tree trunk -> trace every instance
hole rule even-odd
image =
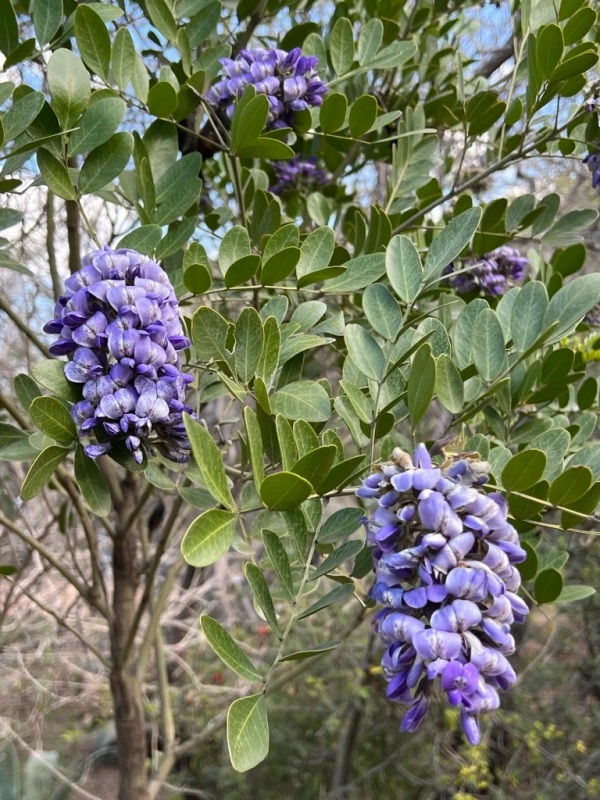
[[[142,699],[141,678],[137,673],[134,645],[128,645],[135,615],[135,597],[138,580],[137,559],[137,538],[135,525],[129,528],[124,526],[125,519],[135,505],[135,478],[129,473],[122,485],[123,499],[118,508],[119,527],[115,536],[113,555],[113,577],[114,581],[113,618],[111,626],[111,646],[112,664],[110,681],[114,708],[117,738],[118,762],[120,777],[119,800],[149,800],[148,781],[146,767],[146,739]]]

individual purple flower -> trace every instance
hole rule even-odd
[[[507,689],[517,678],[506,657],[514,652],[515,644],[510,632],[512,624],[524,621],[529,608],[516,594],[521,582],[515,565],[525,557],[516,530],[507,522],[507,505],[503,497],[495,493],[486,494],[480,485],[486,482],[490,465],[469,456],[458,456],[436,467],[424,445],[418,445],[413,458],[396,448],[390,462],[382,465],[364,480],[356,495],[368,500],[376,499],[379,507],[365,520],[368,542],[372,545],[376,579],[370,595],[384,607],[375,617],[375,627],[387,646],[381,663],[391,700],[410,704],[400,729],[414,731],[426,713],[436,680],[452,705],[460,706],[462,727],[469,742],[476,744],[480,738],[480,715],[499,706],[498,689]]]
[[[206,99],[208,103],[224,113],[225,117],[232,119],[236,101],[240,98],[247,86],[252,85],[257,94],[265,94],[269,103],[267,130],[293,126],[295,112],[322,105],[324,96],[329,89],[317,73],[318,58],[314,56],[302,56],[300,48],[295,48],[289,52],[278,49],[257,48],[243,49],[234,59],[221,57],[220,62],[226,77],[217,81],[207,92]]]
[[[317,167],[317,159],[313,157],[306,157],[298,155],[286,162],[273,162],[273,167],[276,179],[275,183],[271,185],[270,191],[280,196],[287,191],[298,191],[305,194],[313,190],[317,187],[326,184],[328,180],[327,172]]]
[[[444,270],[444,274],[449,276],[448,283],[460,294],[466,294],[476,291],[482,294],[494,297],[501,296],[514,284],[523,280],[530,262],[514,248],[505,245],[479,258],[469,260],[466,265],[471,267],[466,271],[454,275],[455,269],[454,263],[449,264]]]
[[[587,165],[588,169],[592,174],[592,188],[597,190],[600,185],[600,153],[595,153],[586,155],[583,160],[583,163]]]
[[[192,412],[185,402],[191,376],[182,373],[178,351],[189,347],[190,342],[184,333],[175,294],[167,274],[157,263],[135,251],[126,249],[114,250],[107,247],[85,255],[80,270],[65,280],[65,293],[55,304],[55,317],[43,329],[48,333],[59,334],[59,338],[49,349],[53,355],[67,355],[69,359],[64,368],[66,379],[81,387],[83,399],[71,407],[71,414],[82,440],[94,435],[99,441],[85,445],[86,455],[95,458],[110,452],[118,442],[129,451],[137,463],[157,451],[175,462],[186,462],[190,448],[182,418],[183,411]]]

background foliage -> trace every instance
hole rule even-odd
[[[367,0],[361,3],[153,0],[137,3],[0,2],[2,190],[0,262],[4,274],[0,443],[2,466],[2,585],[5,664],[31,709],[30,689],[54,682],[36,647],[49,636],[48,620],[61,626],[70,648],[86,648],[86,682],[93,676],[93,718],[78,719],[73,692],[63,689],[77,729],[111,717],[110,702],[100,678],[114,672],[113,544],[132,534],[138,544],[128,586],[139,589],[127,656],[135,666],[152,762],[145,798],[178,781],[217,797],[280,796],[293,779],[296,797],[375,797],[387,789],[416,798],[522,797],[592,797],[597,788],[596,599],[589,599],[598,577],[594,515],[600,499],[600,445],[595,436],[599,400],[592,311],[600,296],[596,256],[598,204],[580,160],[600,146],[594,100],[599,34],[595,4],[576,0],[501,3]],[[369,625],[371,566],[354,489],[373,463],[388,458],[393,449],[451,437],[450,451],[475,451],[492,464],[490,483],[503,490],[529,556],[521,568],[527,598],[537,609],[523,634],[517,661],[523,676],[474,751],[462,744],[453,712],[441,705],[413,739],[397,733],[396,710],[387,704]],[[97,243],[133,248],[162,262],[176,288],[192,341],[185,368],[195,375],[193,403],[201,422],[186,420],[195,459],[181,469],[161,458],[142,465],[133,482],[134,505],[125,509],[119,487],[132,463],[92,462],[83,455],[67,408],[78,398],[40,332],[65,277]],[[202,98],[220,73],[220,60],[249,45],[278,46],[316,55],[329,92],[322,106],[296,114],[294,130],[265,130],[268,103],[250,88],[237,103],[230,130]],[[452,261],[458,272],[508,242],[529,257],[526,280],[497,297],[454,291],[443,272]],[[295,155],[314,157],[329,176],[325,184],[297,184],[276,195],[277,163]],[[6,737],[20,749],[43,746],[54,722],[31,724],[17,703],[6,713]],[[18,624],[22,606],[47,616],[36,628]],[[239,775],[228,767],[220,733],[226,723],[229,756]],[[15,759],[7,747],[2,768],[16,777]],[[78,781],[78,767],[60,773]]]

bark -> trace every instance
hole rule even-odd
[[[136,485],[134,476],[129,473],[122,484],[123,498],[116,510],[121,523],[115,535],[113,554],[113,575],[114,585],[113,608],[114,613],[111,628],[111,651],[112,661],[110,682],[114,708],[117,737],[118,763],[120,779],[119,800],[149,800],[149,787],[146,769],[146,739],[143,709],[141,679],[137,671],[136,648],[129,643],[134,623],[136,607],[135,598],[138,581],[137,530],[135,526],[123,527],[122,524],[136,503]]]

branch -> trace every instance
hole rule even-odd
[[[32,602],[43,611],[54,618],[59,625],[79,639],[80,642],[94,654],[107,670],[110,666],[109,663],[97,648],[93,645],[81,634],[67,622],[64,618],[59,615],[52,609],[25,589],[18,583],[9,576],[7,578],[14,588],[16,588]]]
[[[57,267],[55,243],[55,234],[56,226],[54,216],[55,212],[54,201],[54,194],[49,188],[47,192],[46,211],[46,247],[53,290],[55,301],[62,293],[62,286]]]
[[[514,44],[512,35],[501,48],[496,50],[484,61],[480,65],[475,72],[475,76],[488,78],[507,61],[514,56]]]
[[[0,294],[0,310],[4,312],[21,332],[40,350],[47,359],[51,356],[48,349],[42,342],[29,328],[5,301]]]
[[[35,550],[73,586],[82,598],[88,599],[89,595],[88,587],[79,581],[43,544],[23,531],[8,518],[4,514],[0,513],[0,524],[15,534],[27,545]]]

